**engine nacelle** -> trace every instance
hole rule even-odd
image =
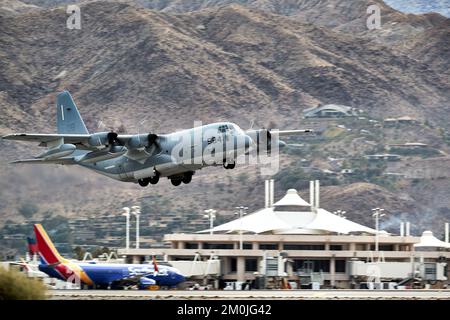
[[[137,149],[147,147],[149,147],[157,141],[155,140],[159,137],[155,134],[150,133],[148,134],[142,134],[134,135],[129,139],[127,143],[127,147],[130,149]]]
[[[143,148],[149,146],[149,135],[147,134],[141,134],[137,135],[134,135],[128,140],[127,145],[130,149],[136,149]]]
[[[112,133],[108,132],[101,132],[99,133],[95,133],[91,135],[88,140],[89,145],[95,147],[99,147],[104,146],[109,144],[110,139],[109,135]]]
[[[50,149],[39,155],[37,158],[43,158],[47,160],[56,159],[72,154],[76,149],[76,146],[72,144],[63,144],[56,147]]]
[[[147,277],[141,277],[139,280],[139,289],[143,290],[147,289],[151,286],[156,284],[156,281]]]

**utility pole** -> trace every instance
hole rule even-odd
[[[125,207],[123,208],[124,212],[122,215],[126,217],[126,250],[130,249],[129,248],[129,237],[130,219],[130,209],[129,207]]]
[[[210,233],[211,235],[213,234],[213,230],[214,219],[215,221],[217,211],[213,209],[208,209],[204,210],[205,213],[204,218],[208,218],[210,221]]]
[[[375,213],[373,213],[372,216],[375,217],[375,225],[376,229],[375,242],[375,251],[379,252],[379,219],[384,216],[386,215],[383,213],[381,213],[385,210],[381,208],[375,208],[371,210]]]
[[[241,222],[241,227],[239,232],[240,236],[240,250],[243,250],[243,240],[242,223],[242,217],[247,213],[244,211],[248,210],[248,207],[242,206],[238,206],[240,207],[234,207],[240,211],[235,213],[236,214],[238,214]]]
[[[139,249],[139,224],[140,210],[140,206],[132,206],[131,209],[133,210],[131,213],[136,216],[136,249]]]

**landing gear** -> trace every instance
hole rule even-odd
[[[174,186],[179,186],[181,183],[188,184],[192,181],[192,177],[194,173],[195,172],[188,172],[181,175],[177,175],[169,177],[169,178]]]
[[[153,177],[143,178],[138,180],[139,185],[143,187],[145,187],[149,185],[149,183],[155,185],[153,184],[157,184],[159,182],[159,178],[160,176],[159,172],[155,172],[155,174]]]
[[[233,162],[225,160],[223,162],[223,167],[226,169],[233,169],[235,168],[235,164],[234,160]]]
[[[182,177],[182,182],[185,184],[187,184],[191,182],[192,180],[192,174],[185,174],[183,178]]]
[[[140,186],[144,187],[148,186],[149,182],[150,182],[149,178],[142,178],[144,179],[139,179],[138,182]]]
[[[158,173],[154,176],[149,178],[149,182],[154,185],[155,183],[156,185],[159,181],[159,173]]]

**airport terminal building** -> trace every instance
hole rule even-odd
[[[134,262],[149,260],[152,255],[156,255],[180,269],[191,278],[205,281],[214,280],[217,287],[219,282],[257,282],[260,288],[302,287],[315,285],[325,288],[360,288],[365,283],[374,279],[384,282],[394,282],[407,284],[419,278],[430,285],[441,287],[446,286],[448,275],[447,262],[450,258],[450,244],[437,239],[429,232],[425,232],[422,237],[409,236],[409,231],[399,236],[393,235],[364,226],[319,207],[319,184],[311,182],[310,203],[299,196],[296,190],[290,189],[283,198],[273,203],[273,183],[266,182],[266,203],[265,208],[208,230],[203,230],[193,234],[167,234],[164,240],[170,243],[170,248],[134,249],[120,249],[119,254]]]

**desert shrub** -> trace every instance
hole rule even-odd
[[[38,280],[26,277],[25,275],[17,271],[13,270],[7,270],[0,267],[0,300],[41,300],[46,299],[46,289],[45,285]]]

